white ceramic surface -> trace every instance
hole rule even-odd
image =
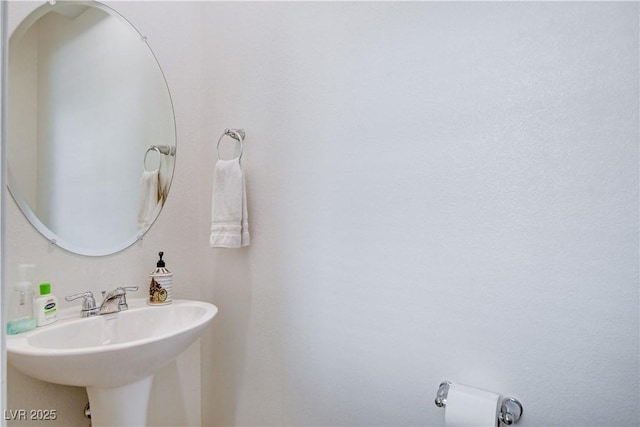
[[[61,319],[56,323],[21,334],[7,337],[8,361],[22,372],[37,379],[58,384],[100,388],[117,387],[133,383],[150,376],[175,358],[198,338],[203,330],[212,320],[218,310],[216,306],[205,302],[185,300],[177,300],[167,306],[148,306],[143,299],[130,299],[129,310],[113,314],[86,318],[79,318],[79,309],[72,318]]]

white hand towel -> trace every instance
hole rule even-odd
[[[159,170],[151,171],[147,171],[145,170],[142,175],[140,183],[140,199],[137,225],[139,230],[146,229],[152,224],[159,212],[162,206],[159,195]]]
[[[248,246],[250,242],[246,196],[246,192],[243,172],[239,162],[239,157],[231,160],[218,160],[215,166],[214,173],[212,201],[212,213],[210,241],[210,247],[237,248]]]

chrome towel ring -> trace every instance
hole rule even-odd
[[[143,160],[143,167],[145,171],[149,171],[146,168],[146,160],[149,152],[154,151],[161,155],[166,155],[175,156],[175,146],[171,146],[163,145],[159,146],[155,145],[151,145],[146,151]],[[160,165],[162,162],[162,157],[160,157]]]
[[[245,138],[245,131],[242,129],[225,129],[225,130],[220,137],[217,143],[217,148],[216,146],[218,160],[221,160],[219,147],[222,140],[224,136],[228,136],[236,140],[240,145],[240,152],[237,158],[241,159],[243,152],[243,142]]]
[[[153,145],[146,150],[143,161],[143,167],[146,172],[152,172],[146,169],[146,162],[149,152],[154,151],[158,153],[160,155],[162,154],[160,150],[157,146]],[[160,157],[160,162],[158,168],[159,170],[160,165],[162,162],[162,157]]]

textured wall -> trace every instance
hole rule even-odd
[[[148,37],[167,75],[176,108],[179,150],[175,181],[165,210],[143,243],[112,257],[89,259],[58,251],[34,232],[11,203],[7,207],[7,266],[33,260],[58,288],[57,295],[145,279],[158,249],[165,249],[175,274],[177,296],[208,299],[221,310],[202,342],[202,425],[443,425],[443,412],[432,404],[439,381],[449,379],[517,396],[525,405],[521,426],[639,424],[638,315],[638,7],[637,3],[390,3],[250,3],[118,2],[114,4]],[[224,127],[245,127],[248,135],[243,163],[247,170],[252,246],[241,250],[209,249],[207,243],[212,169],[217,138]],[[74,413],[84,405],[82,393],[10,378],[9,394]],[[186,376],[191,382],[197,363],[190,358]],[[196,397],[201,381],[190,383]]]
[[[215,3],[205,4],[203,131],[212,138],[204,164],[210,179],[215,138],[224,127],[246,127],[245,158],[253,244],[245,251],[204,250],[203,296],[221,307],[212,336],[203,341],[203,421],[207,425],[442,425],[444,413],[432,404],[439,381],[447,379],[513,395],[524,402],[523,426],[638,425],[638,3],[551,2]]]

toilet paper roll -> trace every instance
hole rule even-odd
[[[500,398],[499,394],[460,384],[452,383],[449,389],[446,401],[445,414],[445,421],[447,426],[470,427],[498,427],[498,419],[497,415]]]

